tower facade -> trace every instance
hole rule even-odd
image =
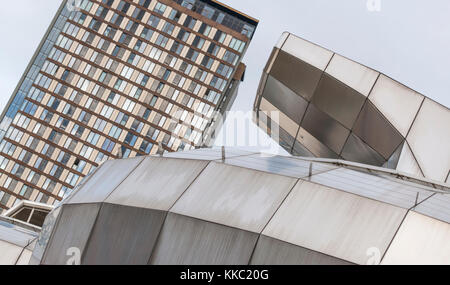
[[[210,140],[216,126],[213,119],[214,115],[229,109],[245,70],[241,60],[251,40],[258,21],[214,0],[76,0],[63,2],[2,115],[0,127],[0,212],[24,200],[53,204],[59,200],[85,176],[106,160],[154,154],[160,150],[168,151],[189,150]]]

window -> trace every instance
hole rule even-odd
[[[179,55],[180,55],[184,47],[184,45],[180,44],[180,43],[176,41],[172,44],[171,51],[171,52],[175,53]]]
[[[170,35],[171,35],[175,27],[174,25],[168,22],[166,22],[163,27],[162,31]]]
[[[242,53],[245,47],[245,42],[239,40],[234,38],[232,38],[232,40],[230,42],[229,47],[241,53]]]
[[[191,34],[183,29],[180,29],[179,34],[178,32],[177,39],[178,39],[185,42],[187,41],[190,35]]]
[[[223,43],[225,39],[226,35],[226,34],[219,30],[218,29],[214,37],[214,41],[218,41],[219,43]]]
[[[166,45],[168,41],[168,38],[160,34],[157,39],[155,43],[156,44],[164,48]]]
[[[153,15],[152,14],[147,22],[147,24],[153,27],[153,28],[157,28],[158,25],[160,21],[160,18]]]
[[[151,110],[147,108],[146,109],[144,112],[143,117],[144,120],[148,120],[149,117],[151,113]]]
[[[149,41],[150,41],[151,38],[154,32],[154,31],[147,28],[144,28],[143,31],[142,31],[140,36],[145,39]]]
[[[192,45],[198,48],[198,49],[202,49],[205,42],[206,41],[202,38],[198,36],[196,36],[193,41]]]
[[[157,4],[155,6],[154,10],[155,12],[160,14],[163,15],[167,7],[167,6],[159,2],[157,2]]]
[[[149,142],[144,140],[141,145],[139,149],[139,150],[144,152],[148,154],[149,154],[153,146],[153,144]]]
[[[187,58],[195,62],[196,61],[199,54],[199,53],[191,48],[190,48],[186,55],[186,59]]]
[[[183,25],[184,26],[190,29],[194,29],[192,28],[194,27],[196,23],[196,19],[194,19],[190,16],[187,16]]]
[[[207,52],[210,54],[214,56],[218,56],[217,55],[220,48],[215,44],[213,43],[212,42],[208,48]]]
[[[213,59],[207,56],[204,56],[202,60],[201,65],[207,68],[208,69],[210,69],[214,61]]]
[[[105,139],[105,140],[101,148],[107,152],[110,153],[112,152],[115,145],[116,144],[112,141],[108,139]]]
[[[211,32],[211,27],[208,25],[204,23],[203,22],[199,29],[199,33],[200,33],[206,36],[209,36],[210,30]]]
[[[178,11],[174,9],[172,9],[171,13],[170,13],[168,18],[176,22],[178,22],[181,16],[181,13]]]

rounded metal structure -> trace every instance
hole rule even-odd
[[[68,198],[47,217],[32,257],[33,264],[258,264],[450,264],[450,202],[448,185],[402,175],[395,171],[343,161],[276,156],[268,156],[237,149],[204,149],[195,151],[106,162],[80,184]]]
[[[415,175],[443,182],[449,181],[450,157],[450,110],[383,74],[289,33],[284,33],[270,56],[262,76],[254,107],[258,115],[258,125],[271,135],[275,131],[279,132],[279,144],[292,155],[326,158],[336,158],[395,169]]]

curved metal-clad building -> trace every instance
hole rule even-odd
[[[258,125],[269,133],[279,126],[280,145],[293,155],[326,158],[336,158],[389,168],[443,182],[449,181],[450,157],[450,113],[449,109],[399,83],[385,75],[314,44],[288,33],[284,33],[272,53],[264,70],[254,107],[258,114]],[[279,118],[271,118],[272,111],[280,111]]]
[[[48,215],[32,257],[32,264],[259,264],[450,264],[450,202],[448,185],[402,175],[396,171],[337,160],[313,159],[295,157],[267,156],[237,149],[205,149],[189,152],[111,161],[106,162],[80,184],[61,206]]]

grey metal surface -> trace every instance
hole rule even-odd
[[[297,181],[297,179],[275,175],[253,170],[236,167],[214,162],[211,162],[208,166],[189,188],[186,192],[177,202],[170,211],[179,214],[213,222],[257,233],[260,233],[278,207]]]
[[[311,102],[320,109],[344,125],[347,129],[351,129],[366,99],[366,97],[327,74],[324,74],[321,79]]]
[[[101,208],[87,245],[86,246],[85,253],[82,260],[82,264],[91,265],[89,264],[124,265],[131,265],[146,264],[150,257],[165,218],[167,212],[104,203]]]
[[[69,249],[77,249],[81,254],[84,250],[88,239],[98,214],[100,208],[100,204],[81,204],[77,205],[65,204],[62,208],[59,219],[55,228],[51,241],[48,245],[43,257],[42,264],[47,264],[62,265],[66,264],[70,257],[66,254]]]
[[[322,71],[326,68],[330,61],[334,53],[326,49],[308,41],[295,36],[286,32],[285,32],[282,37],[281,41],[276,45],[278,46],[288,53],[313,66],[317,68]]]
[[[253,249],[256,244],[258,234],[253,233],[183,216],[171,213],[169,213],[151,259],[150,264],[157,265],[165,265],[169,264],[176,265],[245,265],[249,263]]]
[[[0,241],[4,241],[18,246],[23,248],[27,246],[31,241],[35,239],[38,235],[37,233],[20,227],[4,221],[0,221]]]
[[[203,160],[207,161],[216,160],[220,160],[222,157],[222,148],[218,147],[214,147],[212,148],[206,148],[183,152],[165,153],[162,157],[173,158],[180,158],[198,160]],[[254,150],[243,149],[237,148],[231,148],[225,147],[225,157],[233,157],[246,155],[258,153]]]
[[[450,225],[444,222],[413,212],[409,212],[382,261],[382,264],[387,265],[450,265]]]
[[[393,125],[401,134],[402,136],[406,137],[424,98],[424,96],[393,80],[384,75],[380,75],[369,97],[370,100],[377,108]]]
[[[4,241],[0,240],[0,265],[14,265],[19,257],[23,249],[23,247]]]
[[[61,210],[61,205],[52,210],[47,216],[45,220],[33,251],[32,255],[30,259],[30,265],[36,265],[40,264],[44,254],[46,248],[50,240],[53,230],[55,226]]]
[[[414,208],[414,211],[425,215],[445,222],[450,224],[450,195],[436,194],[431,197]]]
[[[255,111],[267,109],[265,98],[273,105],[271,109],[280,111],[280,128],[279,144],[288,152],[297,156],[313,156],[321,158],[337,158],[391,168],[420,177],[424,177],[441,182],[447,181],[450,170],[450,110],[381,73],[289,33],[285,32],[271,54],[259,86],[254,106]],[[260,116],[260,128],[270,134],[278,127],[278,123]],[[410,147],[399,148],[405,141],[406,137]],[[305,101],[297,101],[301,95]],[[348,136],[351,129],[354,136]],[[285,118],[290,118],[294,123],[290,122]],[[306,100],[308,105],[305,113]],[[302,114],[306,115],[299,121]]]
[[[378,77],[379,73],[369,68],[335,53],[334,55],[325,71],[327,73],[363,95],[368,96]]]
[[[450,167],[450,111],[443,106],[426,98],[408,135],[407,140],[425,176],[438,181],[445,181]]]
[[[308,182],[304,182],[297,185],[263,231],[264,235],[271,237],[357,264],[366,264],[369,257],[365,254],[369,248],[376,248],[383,254],[394,236],[407,210],[379,202]]]
[[[301,152],[303,147],[307,149],[310,152],[316,157],[327,158],[338,158],[338,155],[327,146],[325,145],[303,128],[301,126],[298,133],[297,138],[294,143],[293,152]]]
[[[343,168],[339,168],[322,174],[315,175],[311,178],[311,182],[321,184],[326,186],[372,199],[407,209],[409,209],[415,206],[417,200],[418,203],[431,196],[433,193],[428,191],[422,190],[420,188],[411,186],[401,181],[396,182],[379,176]]]
[[[96,175],[92,176],[66,203],[70,204],[89,203],[99,203],[104,201],[109,195],[143,160],[143,157],[138,157],[136,158],[117,160],[110,160],[106,162],[96,171]]]
[[[318,109],[314,105],[310,105],[305,115],[302,126],[307,132],[311,134],[317,139],[327,146],[336,153],[340,153],[343,147],[348,136],[350,131],[343,126],[328,115]]]
[[[263,97],[267,99],[274,106],[279,109],[295,122],[299,125],[307,108],[308,102],[300,96],[295,93],[276,79],[271,76],[269,76],[264,90]]]
[[[368,100],[362,110],[355,124],[353,131],[365,142],[379,153],[386,159],[388,159],[401,143],[404,139],[398,132],[379,112]]]
[[[106,200],[106,202],[116,204],[167,211],[172,207],[175,202],[194,180],[206,166],[210,162],[206,161],[200,161],[181,159],[177,159],[153,157],[147,157]]]
[[[351,133],[342,151],[341,155],[345,160],[363,163],[377,166],[381,166],[387,161],[381,155],[365,143],[359,138],[352,133]]]
[[[415,233],[422,227],[417,225],[404,236],[415,235],[412,242],[415,247],[431,240],[437,244],[447,242],[447,230],[450,215],[449,204],[450,187],[442,183],[407,176],[392,170],[340,160],[275,156],[248,153],[242,150],[226,149],[224,161],[221,148],[176,154],[182,158],[146,157],[108,198],[112,203],[97,203],[65,204],[49,215],[30,263],[38,265],[47,244],[42,264],[65,264],[71,257],[66,250],[70,248],[80,249],[82,264],[249,264],[344,264],[349,263],[366,264],[370,258],[367,251],[375,249],[383,256],[409,210],[424,213],[429,233]],[[440,261],[436,248],[425,244],[426,261]],[[183,158],[196,153],[212,157],[220,155],[216,160],[196,160]],[[111,174],[98,171],[88,181],[100,181]],[[20,264],[28,259],[35,242],[17,259]],[[395,258],[409,258],[410,254],[401,246]],[[104,194],[103,183],[91,190]],[[410,261],[415,262],[421,258],[413,255]],[[241,156],[227,156],[230,152]],[[5,251],[16,253],[8,247]],[[118,162],[114,167],[122,168]],[[88,194],[96,198],[95,193]]]
[[[248,168],[270,173],[286,176],[297,178],[302,178],[307,177],[311,174],[312,175],[337,168],[337,166],[327,164],[315,163],[298,159],[294,157],[276,156],[264,156],[260,154],[256,155],[226,159],[224,163],[228,164]]]
[[[259,239],[251,261],[251,265],[351,265],[352,263],[329,256],[322,253],[307,249],[269,237],[261,235]]]
[[[275,78],[297,94],[309,101],[313,95],[322,74],[322,71],[311,65],[281,50],[278,55],[273,65],[269,75],[273,76]]]
[[[406,173],[419,177],[423,177],[422,171],[421,170],[407,142],[405,142],[397,164],[397,170]]]

